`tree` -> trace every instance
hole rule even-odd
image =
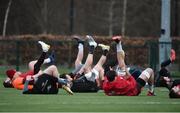
[[[125,27],[126,21],[126,14],[127,4],[127,0],[124,0],[123,5],[123,17],[122,15],[123,19],[122,22],[121,35],[124,37],[125,36],[126,26]]]
[[[9,0],[8,6],[6,10],[4,21],[3,30],[3,37],[5,37],[6,33],[6,29],[8,17],[10,9],[12,2],[12,0]]]
[[[113,10],[115,2],[114,0],[110,0],[109,14],[109,35],[110,37],[113,36],[113,26],[114,28],[113,19],[114,11]]]

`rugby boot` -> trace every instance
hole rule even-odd
[[[41,46],[43,51],[45,52],[49,52],[48,51],[50,47],[51,46],[47,44],[42,41],[38,41],[38,42]]]

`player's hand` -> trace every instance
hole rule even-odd
[[[31,79],[32,81],[32,78],[29,74],[26,78],[26,80],[30,81]]]
[[[163,78],[166,82],[170,82],[171,81],[169,77],[163,77]]]

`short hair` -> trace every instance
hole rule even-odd
[[[111,59],[107,61],[104,65],[104,69],[105,75],[109,70],[110,72],[110,66],[111,68],[117,65],[118,63],[117,59]]]
[[[174,92],[175,91],[171,89],[169,95],[170,98],[180,98],[180,94],[179,96],[178,94]]]
[[[107,76],[108,81],[112,82],[115,78],[117,75],[115,71],[111,70],[106,73],[106,78]]]

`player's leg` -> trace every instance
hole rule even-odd
[[[77,41],[78,45],[78,52],[75,62],[75,68],[71,73],[67,74],[65,74],[66,78],[70,81],[71,81],[76,78],[75,77],[75,76],[80,70],[83,66],[82,62],[84,54],[84,40],[83,40],[78,36],[73,36],[73,38]]]
[[[169,59],[162,62],[161,64],[161,68],[159,72],[160,76],[171,77],[169,71],[165,68],[172,63],[175,59],[176,58],[176,54],[174,50],[172,49],[171,48],[170,58]]]
[[[171,85],[170,85],[173,80],[169,71],[166,67],[172,63],[175,59],[176,58],[176,54],[174,50],[172,49],[171,48],[170,58],[169,59],[162,62],[161,64],[161,68],[159,72],[159,82],[160,86],[167,87],[169,90],[170,88]]]
[[[111,47],[103,44],[98,44],[99,47],[100,45],[101,49],[102,47],[103,53],[97,64],[94,66],[93,71],[97,72],[94,74],[96,75],[95,78],[97,81],[96,81],[98,86],[100,86],[102,81],[104,80],[104,68],[102,67],[103,65],[106,61],[107,56],[106,58],[108,52],[110,48]]]
[[[148,68],[144,70],[138,78],[137,81],[143,88],[147,82],[149,86],[148,94],[146,95],[150,96],[154,96],[154,71],[150,68]]]
[[[30,70],[34,70],[34,74],[37,74],[39,72],[40,68],[43,63],[48,63],[52,60],[50,58],[46,59],[45,58],[48,51],[50,47],[49,45],[41,41],[39,41],[37,42],[41,45],[43,53],[42,51],[42,53],[38,60],[34,61],[31,61],[29,64],[29,68]]]
[[[52,65],[48,67],[42,72],[45,73],[49,75],[51,75],[57,78],[58,78],[58,82],[63,85],[67,85],[67,81],[63,80],[65,79],[59,78],[59,76],[60,74],[56,66],[54,65]]]
[[[78,52],[75,62],[75,69],[79,67],[80,64],[81,66],[84,54],[84,41],[78,36],[73,36],[73,38],[77,41],[78,45]]]
[[[59,73],[57,67],[54,65],[52,65],[48,67],[42,72],[48,74],[49,75],[53,75],[51,76],[58,77],[59,75]]]
[[[92,84],[94,84],[94,80],[93,82],[90,82],[91,81],[90,78],[88,83],[88,79],[87,81],[88,77],[85,76],[89,76],[91,77],[92,73],[91,71],[92,71],[91,67],[93,62],[93,57],[94,49],[96,48],[97,44],[92,37],[87,35],[86,37],[88,38],[89,48],[89,52],[86,60],[85,63],[78,73],[78,75],[76,76],[80,75],[84,75],[84,76],[76,77],[76,78],[73,82],[73,84],[71,88],[73,91],[78,92],[84,92],[92,90],[88,88],[92,87]]]
[[[45,73],[49,75],[51,75],[57,78],[58,78],[58,83],[60,83],[61,84],[63,89],[67,91],[69,94],[73,94],[73,93],[69,87],[70,87],[68,83],[69,82],[64,79],[60,78],[59,77],[59,72],[56,66],[54,65],[52,65],[50,66],[43,71],[43,73]]]
[[[91,67],[93,62],[93,54],[95,49],[97,45],[97,44],[94,40],[92,36],[87,35],[86,37],[87,37],[89,45],[89,52],[86,60],[84,65],[78,73],[82,74],[83,73],[87,73],[91,71]]]
[[[176,57],[176,53],[174,49],[172,49],[171,48],[170,57],[169,59],[162,62],[161,64],[161,68],[164,68],[169,65],[174,61],[175,61]]]
[[[117,57],[119,69],[115,71],[119,74],[117,75],[125,75],[126,65],[124,60],[125,58],[125,54],[123,48],[122,50],[121,39],[123,37],[119,36],[115,36],[111,38],[113,39],[112,40],[116,42],[116,45]]]

